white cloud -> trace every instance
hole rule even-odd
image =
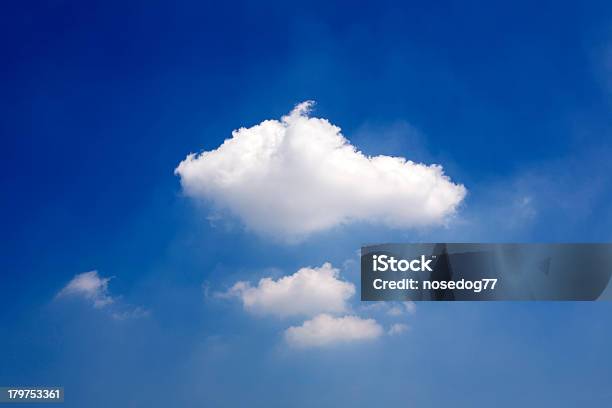
[[[299,348],[322,347],[342,343],[373,340],[379,337],[383,334],[383,328],[373,319],[363,319],[357,316],[334,317],[327,314],[322,314],[306,321],[300,326],[289,327],[285,332],[285,339],[289,345]]]
[[[414,302],[410,301],[406,301],[392,306],[387,310],[387,314],[391,316],[401,316],[407,314],[416,314],[416,306]]]
[[[402,303],[407,313],[411,314],[415,314],[416,312],[416,305],[414,302],[410,301],[409,301],[402,302]]]
[[[94,307],[101,308],[110,304],[115,300],[110,295],[108,291],[108,283],[111,278],[102,278],[98,275],[98,271],[93,271],[85,272],[77,275],[58,293],[57,297],[76,296],[87,299],[93,302]]]
[[[180,176],[184,194],[198,200],[209,202],[238,216],[248,228],[262,234],[293,240],[303,238],[310,234],[354,221],[363,221],[400,228],[424,226],[444,223],[456,210],[466,193],[465,186],[454,183],[445,175],[441,166],[416,163],[401,157],[382,156],[367,156],[357,150],[340,132],[340,128],[323,119],[307,116],[313,102],[305,102],[296,106],[291,113],[280,120],[266,120],[253,127],[236,129],[230,138],[215,150],[188,155],[174,171]]]
[[[390,316],[396,317],[403,316],[408,314],[413,316],[416,312],[416,304],[411,301],[394,302],[384,301],[378,302],[369,302],[361,307],[364,310],[374,312],[383,312]]]
[[[324,312],[339,313],[348,310],[347,300],[355,294],[354,284],[339,279],[339,270],[335,268],[329,263],[324,263],[320,268],[302,268],[292,275],[286,276],[277,280],[267,277],[260,280],[257,286],[253,287],[249,282],[239,281],[227,292],[220,296],[235,296],[241,299],[246,310],[258,314],[270,314],[282,317],[298,315],[311,316]]]
[[[388,334],[392,336],[401,334],[407,331],[410,328],[405,324],[397,323],[392,325],[388,331]]]
[[[134,306],[121,302],[117,302],[117,298],[111,296],[108,287],[108,282],[113,278],[100,276],[96,270],[75,275],[61,291],[56,296],[56,298],[73,297],[79,297],[91,301],[93,306],[98,309],[105,308],[113,319],[120,320],[128,320],[149,317],[150,311],[139,306]]]
[[[393,306],[387,310],[387,314],[391,316],[400,316],[404,314],[404,309],[398,306]]]

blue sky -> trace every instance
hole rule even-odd
[[[402,6],[384,1],[358,6],[353,3],[241,4],[84,2],[13,3],[0,14],[2,179],[0,267],[0,385],[64,385],[68,406],[366,406],[388,404],[473,407],[478,401],[499,407],[605,405],[612,399],[610,303],[419,303],[415,312],[393,317],[381,310],[365,310],[355,295],[349,301],[352,312],[375,320],[385,329],[397,323],[410,327],[403,335],[322,348],[294,349],[282,339],[285,328],[301,325],[305,318],[254,315],[238,299],[218,297],[237,282],[290,275],[300,268],[332,264],[346,281],[358,286],[356,252],[362,243],[463,241],[472,242],[609,242],[612,225],[612,163],[612,4],[598,0],[587,4],[514,2],[499,6],[484,2],[408,3]],[[317,101],[310,116],[324,118],[342,128],[342,134],[364,154],[399,156],[419,162],[441,164],[452,182],[463,184],[468,193],[447,225],[399,229],[365,221],[332,227],[291,243],[247,230],[241,217],[224,213],[212,223],[206,218],[215,211],[186,195],[174,170],[188,153],[216,150],[234,129],[279,119],[305,100]],[[76,274],[94,270],[104,277],[114,304],[96,308],[89,299],[56,296]]]

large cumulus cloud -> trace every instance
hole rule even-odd
[[[401,228],[440,224],[455,212],[466,193],[465,186],[454,183],[445,175],[441,166],[416,163],[401,157],[381,156],[367,156],[357,150],[341,133],[339,128],[325,119],[308,117],[311,102],[305,102],[296,106],[290,114],[278,120],[266,120],[253,127],[235,130],[231,137],[215,150],[188,155],[174,171],[180,178],[185,194],[198,200],[209,202],[238,216],[248,228],[262,234],[288,239],[300,239],[310,234],[354,221],[368,222]]]

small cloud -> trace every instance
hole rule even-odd
[[[310,320],[305,321],[301,326],[292,326],[285,330],[285,339],[290,346],[298,348],[306,348],[331,346],[337,344],[366,341],[370,341],[380,337],[383,333],[382,327],[373,319],[365,319],[355,316],[334,317],[327,314],[321,314]]]
[[[361,307],[362,310],[370,312],[386,312],[389,308],[387,302],[383,301],[369,301],[367,302],[362,302]]]
[[[98,275],[98,271],[93,271],[85,272],[77,275],[57,294],[57,298],[73,296],[90,300],[95,308],[102,308],[113,303],[114,299],[110,295],[108,291],[108,283],[112,278],[102,278]]]
[[[525,223],[529,222],[536,218],[537,212],[536,205],[531,195],[520,194],[512,200],[511,206],[508,210],[512,213],[512,222],[516,225],[525,225]],[[510,220],[507,221],[510,223]]]
[[[405,332],[409,329],[409,326],[405,324],[397,323],[392,325],[388,331],[388,335],[392,336],[401,334]]]
[[[139,306],[135,307],[121,302],[116,302],[118,298],[111,296],[108,288],[108,284],[112,277],[101,277],[96,270],[75,275],[68,283],[56,296],[56,299],[71,297],[81,298],[91,302],[94,308],[101,309],[108,309],[112,317],[117,320],[125,320],[146,317],[150,315],[149,311]]]
[[[144,318],[150,316],[150,311],[145,309],[141,307],[134,307],[136,308],[120,311],[114,312],[110,315],[115,319],[118,320],[126,320]]]
[[[400,316],[404,314],[405,313],[404,309],[398,306],[393,306],[387,310],[387,314],[391,316]]]
[[[210,282],[208,281],[204,281],[201,286],[203,295],[204,295],[204,298],[207,299],[211,298],[211,293]],[[219,296],[222,297],[223,297],[223,295]]]
[[[416,314],[416,305],[414,302],[410,301],[404,301],[406,302],[402,302],[403,306],[407,313],[412,315]]]
[[[235,284],[225,293],[217,294],[217,297],[225,298],[238,297],[242,302],[245,310],[257,314],[283,317],[299,315],[304,316],[312,316],[322,313],[340,313],[348,310],[347,300],[355,294],[355,286],[351,283],[340,279],[338,269],[332,267],[331,263],[324,263],[321,267],[315,268],[306,267],[300,269],[292,275],[286,276],[277,280],[267,277],[260,280],[257,286],[253,286],[248,282],[240,281]]]
[[[390,316],[397,317],[407,315],[414,315],[416,312],[416,307],[415,303],[411,301],[395,302],[383,301],[378,302],[371,302],[367,304],[362,306],[362,309],[367,311],[384,313]]]

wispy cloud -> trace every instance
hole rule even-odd
[[[388,334],[391,336],[399,335],[405,332],[409,329],[409,326],[405,324],[400,323],[396,323],[391,325],[390,329],[388,330]]]
[[[306,321],[300,326],[289,327],[284,333],[285,339],[290,346],[301,348],[318,347],[329,346],[341,343],[359,342],[373,340],[383,335],[384,332],[381,326],[373,319],[365,319],[355,316],[334,317],[327,314],[322,314]]]
[[[150,311],[138,306],[139,307],[125,309],[125,310],[116,311],[111,314],[112,317],[117,320],[126,320],[133,319],[142,318],[150,316]]]
[[[412,315],[416,313],[416,307],[415,303],[410,301],[400,302],[397,304],[393,304],[389,305],[386,313],[391,316],[402,316],[408,314]]]
[[[108,309],[111,317],[117,320],[125,320],[145,317],[150,315],[149,311],[139,306],[135,307],[118,301],[118,298],[111,295],[109,290],[108,285],[112,277],[101,277],[96,270],[75,275],[56,295],[55,299],[69,298],[71,297],[84,299],[90,302],[95,309]]]
[[[108,283],[113,277],[101,278],[96,270],[75,275],[73,279],[57,294],[57,298],[73,296],[84,298],[91,301],[94,307],[101,308],[111,304],[115,301],[110,295],[108,289]]]

